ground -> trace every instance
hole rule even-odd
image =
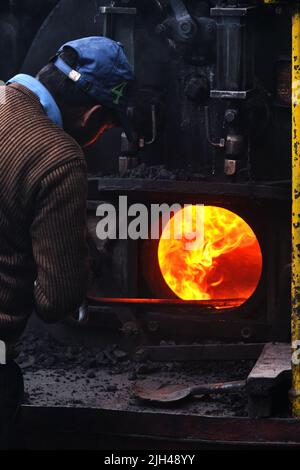
[[[95,408],[135,411],[157,411],[159,407],[143,403],[135,397],[133,389],[136,382],[158,382],[162,384],[181,384],[194,385],[246,379],[254,363],[245,361],[221,363],[166,363],[136,362],[129,357],[128,353],[117,345],[110,345],[105,347],[71,346],[63,344],[44,330],[35,331],[31,327],[25,334],[21,341],[18,362],[23,371],[25,382],[25,404],[50,407],[55,406]],[[247,399],[245,393],[233,393],[235,394],[194,397],[167,408],[163,406],[165,412],[194,414],[206,416],[247,416]]]

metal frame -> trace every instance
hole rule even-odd
[[[261,206],[265,208],[259,225],[253,225],[254,217],[248,220],[259,237],[263,252],[267,254],[267,265],[256,294],[243,306],[236,310],[215,313],[200,306],[194,306],[184,302],[178,305],[174,305],[162,302],[155,304],[132,302],[127,304],[123,302],[122,308],[132,311],[146,337],[156,344],[161,338],[166,339],[166,334],[182,335],[185,339],[199,340],[203,338],[212,337],[220,339],[252,341],[287,340],[289,320],[284,328],[281,323],[282,317],[278,318],[276,300],[276,269],[271,269],[274,264],[274,257],[270,254],[274,248],[270,245],[272,236],[278,233],[274,224],[266,231],[268,227],[265,217],[273,210],[275,220],[283,210],[288,212],[290,197],[289,190],[265,186],[243,185],[232,185],[208,183],[178,182],[161,181],[102,179],[90,179],[89,210],[94,211],[100,201],[117,202],[118,195],[127,195],[130,202],[142,201],[147,204],[153,202],[158,203],[180,201],[184,204],[204,202],[211,205],[221,205],[235,211],[245,218],[257,212]],[[140,275],[137,294],[132,297],[157,298],[166,299],[169,295],[156,295],[143,288]],[[138,245],[132,262],[136,263],[136,259],[147,263]],[[284,254],[284,260],[279,261],[282,265],[288,264],[289,260]],[[252,200],[255,210],[250,210],[249,205]],[[288,230],[289,222],[287,217],[286,230]],[[153,267],[152,258],[148,260]],[[260,237],[265,231],[267,236]],[[264,230],[259,226],[264,224]],[[273,300],[267,303],[267,298]],[[155,269],[153,273],[155,279]]]

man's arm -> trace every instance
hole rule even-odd
[[[86,288],[88,273],[88,255],[86,241],[86,211],[87,189],[87,175],[85,163],[79,160],[74,160],[61,166],[54,170],[41,181],[36,201],[36,207],[34,219],[31,230],[33,253],[37,269],[37,278],[34,289],[36,312],[44,321],[51,323],[59,321],[78,309],[86,295]]]

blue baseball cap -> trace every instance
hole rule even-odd
[[[88,37],[72,41],[65,44],[61,47],[53,60],[54,65],[62,72],[70,78],[80,89],[86,93],[97,102],[114,111],[129,140],[132,140],[132,132],[129,118],[127,114],[128,102],[128,98],[130,91],[130,85],[134,80],[134,74],[126,56],[123,45],[105,37],[96,36],[94,37]],[[60,56],[66,46],[75,50],[78,55],[78,63],[75,69],[66,64]]]

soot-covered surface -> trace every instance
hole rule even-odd
[[[153,165],[149,166],[144,163],[140,163],[137,167],[127,171],[122,174],[116,173],[118,174],[107,175],[107,177],[113,178],[134,179],[141,179],[167,181],[203,181],[209,179],[202,174],[195,172],[191,166],[186,169],[181,168],[175,169],[168,168],[164,165]],[[106,177],[103,173],[98,174],[93,176]]]
[[[60,343],[46,332],[30,330],[24,336],[20,345],[20,353],[17,361],[23,370],[26,391],[25,404],[36,406],[55,407],[82,407],[132,411],[157,411],[161,409],[166,412],[195,414],[205,416],[247,416],[247,399],[245,393],[237,393],[226,395],[205,396],[197,398],[192,398],[172,406],[155,406],[143,403],[135,398],[133,391],[134,384],[141,381],[154,382],[164,384],[179,384],[196,385],[202,383],[214,383],[222,381],[242,380],[246,378],[254,363],[247,361],[216,363],[168,363],[134,362],[127,353],[116,345],[109,346],[104,349],[92,347],[71,346]]]

